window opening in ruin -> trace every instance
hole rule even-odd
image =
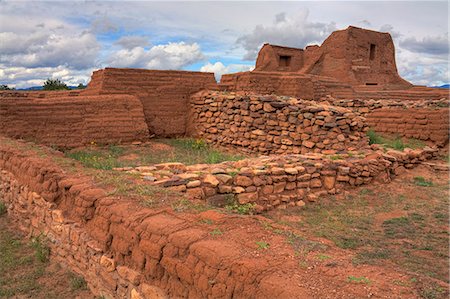
[[[374,44],[370,44],[370,49],[369,58],[370,60],[374,60],[375,56],[376,45]]]
[[[367,83],[364,85],[379,85],[376,83]]]
[[[288,67],[290,65],[291,57],[292,56],[288,56],[280,55],[279,58],[279,66],[282,67]]]

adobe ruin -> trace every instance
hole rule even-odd
[[[87,89],[56,92],[0,91],[0,135],[0,170],[0,200],[6,203],[9,216],[31,235],[45,234],[49,237],[52,255],[86,280],[93,293],[110,298],[232,298],[280,298],[311,297],[299,282],[303,272],[286,241],[271,255],[254,256],[256,236],[271,241],[281,237],[261,227],[261,217],[237,217],[209,210],[198,214],[178,213],[169,207],[158,209],[146,206],[110,192],[106,187],[97,185],[90,176],[68,173],[50,157],[56,152],[46,149],[43,155],[32,152],[30,143],[10,139],[23,139],[46,145],[71,148],[93,144],[128,144],[148,141],[152,136],[163,137],[189,136],[202,139],[212,144],[268,156],[213,164],[185,165],[177,162],[116,169],[110,171],[133,173],[138,180],[150,175],[155,179],[150,185],[185,194],[189,200],[199,200],[220,207],[231,197],[239,204],[253,204],[256,213],[311,204],[323,197],[378,181],[385,183],[401,173],[437,156],[439,149],[425,148],[400,152],[369,145],[367,129],[421,139],[439,146],[445,146],[449,139],[449,106],[448,91],[414,86],[398,76],[391,35],[352,27],[334,33],[320,46],[308,46],[305,50],[265,44],[260,51],[254,71],[225,75],[218,84],[213,73],[106,68],[94,72]],[[237,239],[232,236],[216,240],[202,222],[211,219],[246,231],[245,238]],[[397,286],[386,291],[398,293]]]

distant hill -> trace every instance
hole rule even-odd
[[[450,84],[443,84],[445,85],[437,86],[432,86],[432,88],[443,88],[450,89]]]
[[[33,87],[23,88],[19,88],[15,90],[31,91],[36,91],[43,90],[43,86],[31,86]],[[72,91],[72,89],[76,89],[79,87],[77,86],[68,86]]]

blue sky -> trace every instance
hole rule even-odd
[[[332,31],[345,28],[352,25],[369,29],[390,32],[396,45],[396,56],[399,73],[406,79],[419,85],[440,85],[449,82],[448,55],[448,2],[416,1],[323,1],[269,2],[247,1],[234,2],[206,1],[195,2],[113,1],[59,1],[54,2],[32,1],[0,1],[0,83],[21,88],[36,85],[42,85],[46,78],[59,78],[71,85],[88,82],[93,70],[109,66],[160,69],[177,69],[215,72],[217,78],[226,73],[249,70],[254,66],[256,54],[262,44],[266,42],[296,47],[304,47],[309,44],[320,44]]]

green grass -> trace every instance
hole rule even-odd
[[[70,281],[70,286],[72,291],[81,290],[87,290],[87,284],[84,278],[81,276],[71,273],[69,273]]]
[[[50,249],[46,244],[46,240],[44,236],[43,235],[39,235],[31,239],[31,246],[35,251],[35,255],[36,259],[43,263],[48,262],[50,255]]]
[[[348,276],[347,280],[352,283],[365,284],[370,284],[371,282],[368,278],[364,277],[358,277],[352,276]]]
[[[216,228],[214,230],[210,232],[210,235],[214,236],[218,236],[223,234],[223,233],[220,229]]]
[[[35,246],[34,244],[27,244],[23,242],[8,231],[4,230],[0,232],[0,298],[9,298],[17,295],[26,293],[30,294],[42,291],[38,280],[44,273],[45,267],[48,260],[47,250],[43,250],[44,245]],[[27,272],[22,270],[27,268]]]
[[[169,146],[169,148],[159,148],[150,146],[132,147],[112,145],[108,146],[92,146],[82,150],[72,150],[65,153],[66,157],[76,160],[82,163],[85,167],[104,170],[109,170],[118,167],[145,165],[173,162],[179,162],[188,165],[205,163],[210,164],[215,164],[227,161],[237,161],[245,158],[246,156],[230,154],[214,148],[207,144],[206,141],[187,138],[181,138],[179,139],[157,139],[156,142]],[[130,159],[123,159],[130,155],[135,155]]]
[[[266,243],[268,242],[261,241],[257,241],[256,243],[258,250],[265,250],[270,248],[270,244]]]
[[[448,234],[448,221],[449,217],[448,204],[448,184],[435,182],[426,188],[406,183],[410,179],[405,178],[405,182],[400,182],[405,189],[402,194],[397,192],[396,186],[389,187],[385,190],[376,190],[362,188],[358,192],[343,199],[324,198],[313,205],[307,205],[299,209],[292,209],[284,211],[281,215],[297,215],[301,217],[301,221],[290,221],[285,224],[296,228],[303,234],[303,238],[288,238],[293,242],[305,240],[310,234],[330,240],[338,247],[348,250],[353,254],[352,262],[356,265],[367,264],[383,266],[387,263],[395,264],[402,269],[426,277],[447,281],[449,269],[446,267],[449,255]],[[324,248],[321,253],[326,254],[328,249]],[[267,223],[266,228],[273,231]],[[279,214],[274,220],[281,219]]]
[[[414,177],[414,184],[418,186],[424,187],[428,187],[433,186],[433,182],[431,181],[426,180],[424,177],[418,176],[416,177]]]
[[[4,203],[0,201],[0,216],[4,214],[6,214],[7,210],[7,208],[5,204],[6,203]]]
[[[398,136],[393,137],[387,136],[383,136],[379,134],[372,130],[367,131],[367,135],[369,138],[369,144],[378,144],[382,145],[387,148],[391,148],[397,150],[402,151],[406,148],[416,149],[421,148],[425,146],[424,142],[420,140],[412,138],[406,140],[406,142]]]
[[[232,204],[227,204],[225,207],[228,211],[239,214],[244,215],[252,214],[255,206],[257,204],[248,203],[244,204],[234,203],[230,203]]]

